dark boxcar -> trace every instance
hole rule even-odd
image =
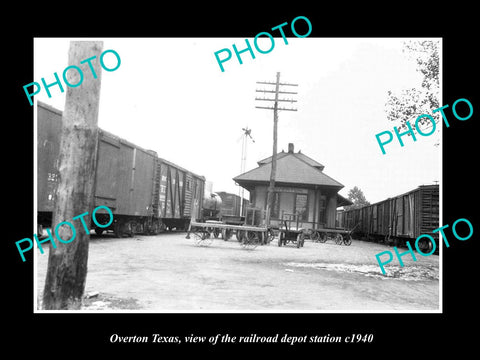
[[[36,173],[37,177],[37,194],[38,234],[42,233],[41,228],[46,226],[50,227],[51,221],[51,215],[53,210],[55,191],[58,180],[58,173],[57,169],[58,165],[59,143],[59,136],[61,129],[61,123],[62,113],[54,108],[40,102],[38,102],[37,121],[37,169]]]
[[[221,215],[227,215],[240,216],[241,206],[241,197],[237,195],[230,193],[221,191],[216,193],[221,197],[221,206],[220,204]],[[244,209],[249,205],[249,201],[243,198],[243,205],[242,209]]]
[[[406,240],[415,239],[422,234],[430,234],[433,238],[438,239],[438,233],[432,234],[432,230],[439,228],[439,189],[438,185],[423,185],[415,189],[404,194],[360,208],[347,210],[339,212],[339,222],[344,227],[351,229],[355,227],[355,233],[359,238],[378,240],[392,241],[397,244],[404,244]],[[430,245],[423,243],[419,245],[424,248]]]
[[[153,219],[152,198],[154,190],[154,182],[155,166],[157,157],[155,152],[143,149],[104,130],[100,130],[97,160],[95,188],[95,207],[102,205],[108,206],[113,212],[116,217],[112,228],[118,236],[136,233],[150,232],[155,233],[159,231],[161,223]],[[101,228],[96,228],[96,232],[101,232]]]
[[[176,165],[158,157],[154,151],[144,149],[99,128],[99,138],[96,170],[95,174],[94,207],[102,205],[108,206],[114,214],[114,221],[109,229],[114,230],[117,236],[136,233],[157,233],[166,226],[170,228],[184,228],[192,216],[198,219],[203,200],[203,190],[205,178],[194,174]],[[39,227],[50,227],[56,186],[58,179],[58,170],[57,172],[62,112],[38,101],[37,186],[37,210]],[[102,211],[98,211],[97,219],[102,222]],[[106,212],[104,221],[109,221]],[[98,233],[104,230],[95,228]]]
[[[144,228],[151,219],[152,196],[156,154],[143,149],[104,130],[99,130],[99,141],[97,149],[97,161],[95,177],[94,206],[105,205],[112,210],[115,220],[111,227],[120,236],[126,233],[143,232]],[[38,101],[37,121],[38,125],[37,150],[37,201],[38,221],[39,227],[50,227],[51,223],[55,191],[58,180],[58,165],[62,112]],[[102,211],[98,211],[100,221]],[[96,232],[101,232],[102,228],[97,228]]]

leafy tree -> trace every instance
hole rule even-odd
[[[419,87],[404,89],[397,94],[392,91],[388,91],[388,99],[386,103],[385,109],[388,121],[400,121],[399,130],[407,130],[406,122],[409,121],[414,129],[414,122],[419,115],[424,114],[431,115],[435,120],[437,124],[440,120],[440,114],[432,114],[433,109],[440,107],[439,100],[439,42],[428,40],[425,41],[412,41],[404,42],[403,52],[409,56],[415,58],[417,65],[417,69],[423,76],[422,81]],[[423,132],[427,132],[431,126],[431,121],[427,118],[423,118],[418,122]]]
[[[370,205],[370,204],[366,199],[364,194],[362,190],[356,186],[349,190],[347,197],[349,200],[353,202],[353,205],[348,206],[344,206],[346,210],[354,208],[358,208],[362,207],[366,205]]]

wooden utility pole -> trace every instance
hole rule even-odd
[[[276,173],[277,138],[278,111],[282,110],[291,111],[297,111],[297,109],[291,108],[278,107],[278,102],[296,102],[296,100],[290,99],[279,99],[279,94],[297,94],[297,92],[280,91],[280,86],[298,86],[298,84],[280,83],[280,72],[277,72],[276,77],[276,82],[256,82],[259,84],[275,85],[275,90],[268,89],[256,90],[256,92],[264,92],[264,97],[262,98],[255,97],[255,100],[266,101],[274,101],[274,106],[256,106],[256,108],[274,110],[273,144],[273,149],[271,171],[267,197],[266,218],[266,226],[270,226],[270,217],[274,201],[274,193]],[[265,97],[266,93],[274,93],[276,97],[272,98]]]
[[[56,249],[50,244],[47,272],[43,296],[43,308],[47,310],[70,309],[79,309],[84,291],[87,272],[89,237],[80,219],[73,220],[73,218],[88,212],[88,216],[83,216],[86,226],[90,229],[91,213],[94,205],[93,198],[96,158],[98,138],[98,118],[101,78],[100,54],[102,53],[103,42],[91,41],[72,41],[70,44],[68,64],[78,66],[83,72],[83,81],[78,87],[67,87],[65,107],[62,118],[62,125],[58,171],[60,175],[53,212],[52,231],[62,222],[69,222],[75,226],[75,237],[73,241],[68,243],[62,243],[55,238]],[[58,236],[64,240],[72,238],[73,232],[70,226],[63,225],[58,228]],[[81,82],[80,73],[73,68],[68,72],[70,84],[77,84]],[[81,61],[97,56],[91,63],[98,78],[94,77],[87,63],[81,64]]]

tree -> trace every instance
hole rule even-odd
[[[354,205],[346,206],[345,207],[346,210],[355,208],[359,208],[370,204],[366,199],[362,190],[356,186],[349,190],[347,198],[354,203],[352,204]]]
[[[392,91],[388,90],[388,99],[386,103],[385,109],[388,121],[400,121],[399,129],[406,130],[407,128],[406,122],[411,120],[415,121],[418,116],[422,114],[430,114],[435,120],[437,124],[440,120],[440,115],[431,113],[440,106],[439,101],[439,42],[435,41],[427,40],[425,41],[412,41],[404,42],[403,52],[407,54],[410,58],[414,58],[417,64],[417,69],[423,76],[420,86],[408,89],[403,89],[400,94],[396,94]],[[426,133],[428,128],[432,126],[431,121],[427,118],[423,118],[419,121],[419,125]]]

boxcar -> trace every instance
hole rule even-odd
[[[338,213],[340,226],[351,229],[355,227],[354,235],[365,240],[379,240],[393,243],[399,245],[405,245],[405,241],[415,239],[422,234],[429,234],[438,241],[438,233],[431,234],[433,230],[439,227],[439,185],[422,185],[415,189],[404,194],[391,198],[366,206],[359,208],[346,210]],[[431,246],[428,241],[423,241],[419,246],[424,249]]]
[[[158,157],[156,152],[144,149],[128,141],[106,131],[99,129],[96,170],[91,176],[95,176],[94,207],[102,205],[108,206],[114,214],[114,221],[109,229],[115,231],[117,236],[138,233],[157,233],[163,229],[184,228],[191,218],[199,218],[203,200],[203,191],[205,178]],[[39,227],[50,227],[55,196],[56,185],[58,181],[58,162],[62,112],[38,101],[37,180],[37,219]],[[98,234],[102,232],[103,228],[95,228]],[[98,221],[102,222],[102,216],[99,211]]]
[[[185,229],[191,218],[196,219],[201,218],[201,211],[203,204],[203,198],[205,182],[205,178],[197,175],[170,162],[164,159],[157,158],[156,169],[156,180],[158,183],[157,192],[154,196],[154,208],[155,216],[162,219],[163,225],[169,229],[178,228]]]
[[[59,175],[57,170],[59,149],[60,144],[58,139],[61,129],[61,123],[62,113],[59,111],[45,104],[38,102],[37,123],[37,169],[36,173],[37,177],[37,214],[39,227],[46,225],[50,226],[53,208],[55,191]],[[37,233],[42,233],[40,228]]]
[[[221,197],[221,206],[220,204],[221,211],[221,215],[241,216],[244,214],[241,214],[241,197],[232,193],[225,192],[221,191],[216,193]],[[249,205],[249,201],[247,199],[243,199],[243,205],[242,209],[244,209]],[[242,211],[245,214],[245,210]]]
[[[156,157],[156,153],[142,148],[103,130],[100,130],[98,147],[94,197],[94,206],[106,205],[113,211],[115,218],[113,229],[117,235],[150,232],[157,233],[160,229],[160,220],[153,218],[152,207],[152,198],[154,190],[154,177]],[[97,233],[102,229],[96,228]]]

